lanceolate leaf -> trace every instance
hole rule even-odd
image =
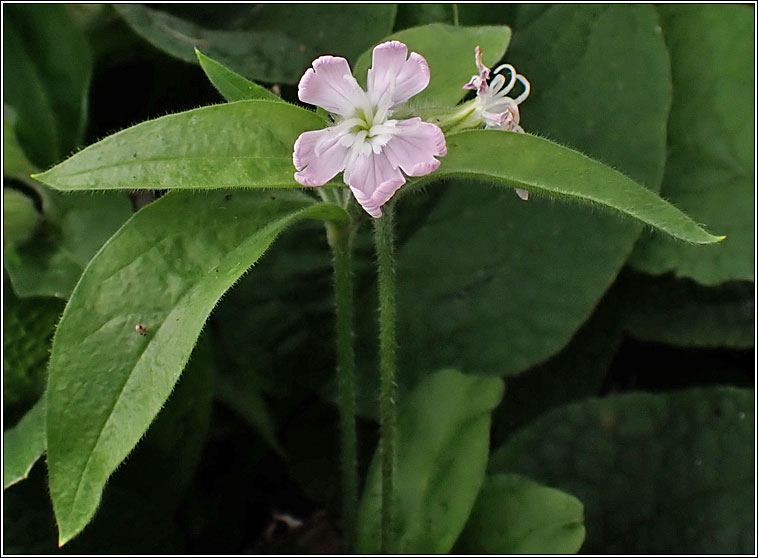
[[[302,132],[324,127],[324,121],[312,112],[283,102],[263,100],[252,100],[205,107],[148,121],[122,131],[88,147],[67,160],[34,178],[60,190],[111,189],[224,189],[244,187],[295,187],[292,151],[295,140]]]
[[[724,239],[708,233],[686,215],[651,191],[624,175],[576,151],[529,134],[505,133],[493,130],[476,130],[451,135],[447,137],[448,154],[443,159],[439,170],[421,181],[450,177],[474,178],[499,185],[526,189],[531,192],[598,205],[618,212],[662,231],[678,239],[697,244],[710,244]]]
[[[490,413],[502,398],[504,385],[500,379],[465,375],[453,370],[444,370],[426,377],[402,403],[399,413],[396,490],[396,528],[392,548],[399,553],[447,553],[463,528],[484,479],[489,447]],[[363,553],[377,553],[379,539],[381,482],[378,451],[370,467],[359,512],[357,551]]]
[[[343,56],[353,60],[364,50],[391,31],[396,11],[394,4],[248,4],[228,5],[221,9],[214,6],[188,5],[164,6],[158,10],[136,4],[116,5],[116,10],[137,33],[152,44],[171,55],[189,62],[196,62],[192,47],[196,47],[243,75],[267,82],[296,83],[312,60],[323,54]]]
[[[419,52],[428,62],[430,73],[430,84],[424,91],[414,97],[411,102],[416,105],[427,106],[453,106],[468,92],[462,88],[477,71],[474,59],[475,46],[480,45],[483,51],[483,62],[491,67],[500,60],[504,54],[511,37],[510,29],[506,26],[459,27],[440,23],[435,23],[401,31],[388,36],[383,40],[397,40],[406,44],[410,52]],[[362,84],[366,84],[366,73],[371,65],[372,48],[361,55],[355,67],[355,76]]]
[[[348,220],[347,214],[336,205],[314,203],[312,199],[294,191],[276,194],[219,192],[206,194],[171,193],[139,212],[118,231],[91,262],[72,295],[55,336],[49,372],[47,421],[48,459],[51,493],[62,545],[86,526],[96,509],[106,480],[139,440],[167,398],[186,363],[209,313],[223,293],[256,261],[285,227],[301,219]]]
[[[270,91],[246,79],[220,63],[205,55],[197,49],[194,50],[201,66],[209,79],[225,99],[229,102],[257,99],[276,100],[281,100]]]
[[[3,485],[4,489],[26,478],[33,466],[45,451],[45,400],[43,396],[14,427],[3,433],[4,460],[3,465]]]

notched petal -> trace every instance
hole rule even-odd
[[[323,56],[313,61],[312,68],[308,68],[298,84],[298,98],[303,102],[320,107],[332,113],[348,118],[356,112],[356,108],[364,106],[365,94],[353,76],[347,61],[343,57]]]

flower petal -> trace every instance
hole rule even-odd
[[[444,135],[440,128],[433,124],[424,122],[417,117],[412,119],[397,121],[395,125],[397,132],[383,148],[383,151],[394,168],[400,168],[409,176],[421,176],[431,173],[439,167],[440,161],[434,157],[447,155],[446,144]]]
[[[300,80],[298,87],[298,97],[303,102],[321,107],[329,112],[349,117],[355,113],[357,108],[363,108],[366,102],[365,94],[353,76],[347,61],[343,57],[321,56],[313,62],[312,67],[307,70]]]
[[[407,59],[407,46],[399,41],[390,41],[381,44],[374,48],[372,58],[372,66],[368,73],[367,81],[369,97],[375,105],[379,103],[383,96],[390,94],[389,109],[404,103],[413,96],[424,90],[429,85],[430,73],[426,60],[419,53],[412,52]]]
[[[350,169],[346,169],[344,180],[349,186],[359,204],[374,218],[378,218],[382,216],[381,206],[388,201],[401,186],[405,183],[405,179],[400,171],[391,164],[384,152],[377,154],[371,152],[358,156]]]
[[[293,158],[294,165],[297,170],[294,177],[297,182],[305,186],[320,186],[324,184],[345,168],[349,148],[342,139],[347,133],[337,128],[333,127],[321,130],[304,132],[299,136],[294,145]]]

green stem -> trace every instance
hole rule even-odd
[[[394,483],[396,466],[395,443],[396,436],[395,357],[396,340],[395,327],[396,317],[395,294],[395,278],[393,236],[393,205],[389,203],[383,207],[384,216],[375,221],[375,238],[378,266],[379,300],[380,397],[380,450],[382,486],[381,495],[381,529],[380,552],[386,554],[391,552],[394,515]]]
[[[335,282],[335,299],[336,321],[338,401],[340,413],[342,464],[342,483],[343,513],[347,551],[351,552],[353,548],[358,502],[358,483],[357,460],[355,365],[354,350],[353,291],[351,252],[352,236],[350,225],[340,227],[330,223],[327,226],[327,237],[332,250]]]
[[[453,16],[453,23],[456,27],[460,25],[459,20],[459,14],[458,5],[456,4],[452,4]]]

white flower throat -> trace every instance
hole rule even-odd
[[[394,87],[390,87],[376,102],[372,102],[368,94],[361,90],[358,96],[360,100],[359,105],[355,107],[354,114],[338,122],[332,129],[334,134],[340,135],[339,144],[350,149],[347,158],[348,164],[360,155],[380,154],[383,148],[398,131],[396,127],[397,120],[388,118],[392,115],[391,104]],[[315,148],[317,156],[327,138],[323,138]]]

